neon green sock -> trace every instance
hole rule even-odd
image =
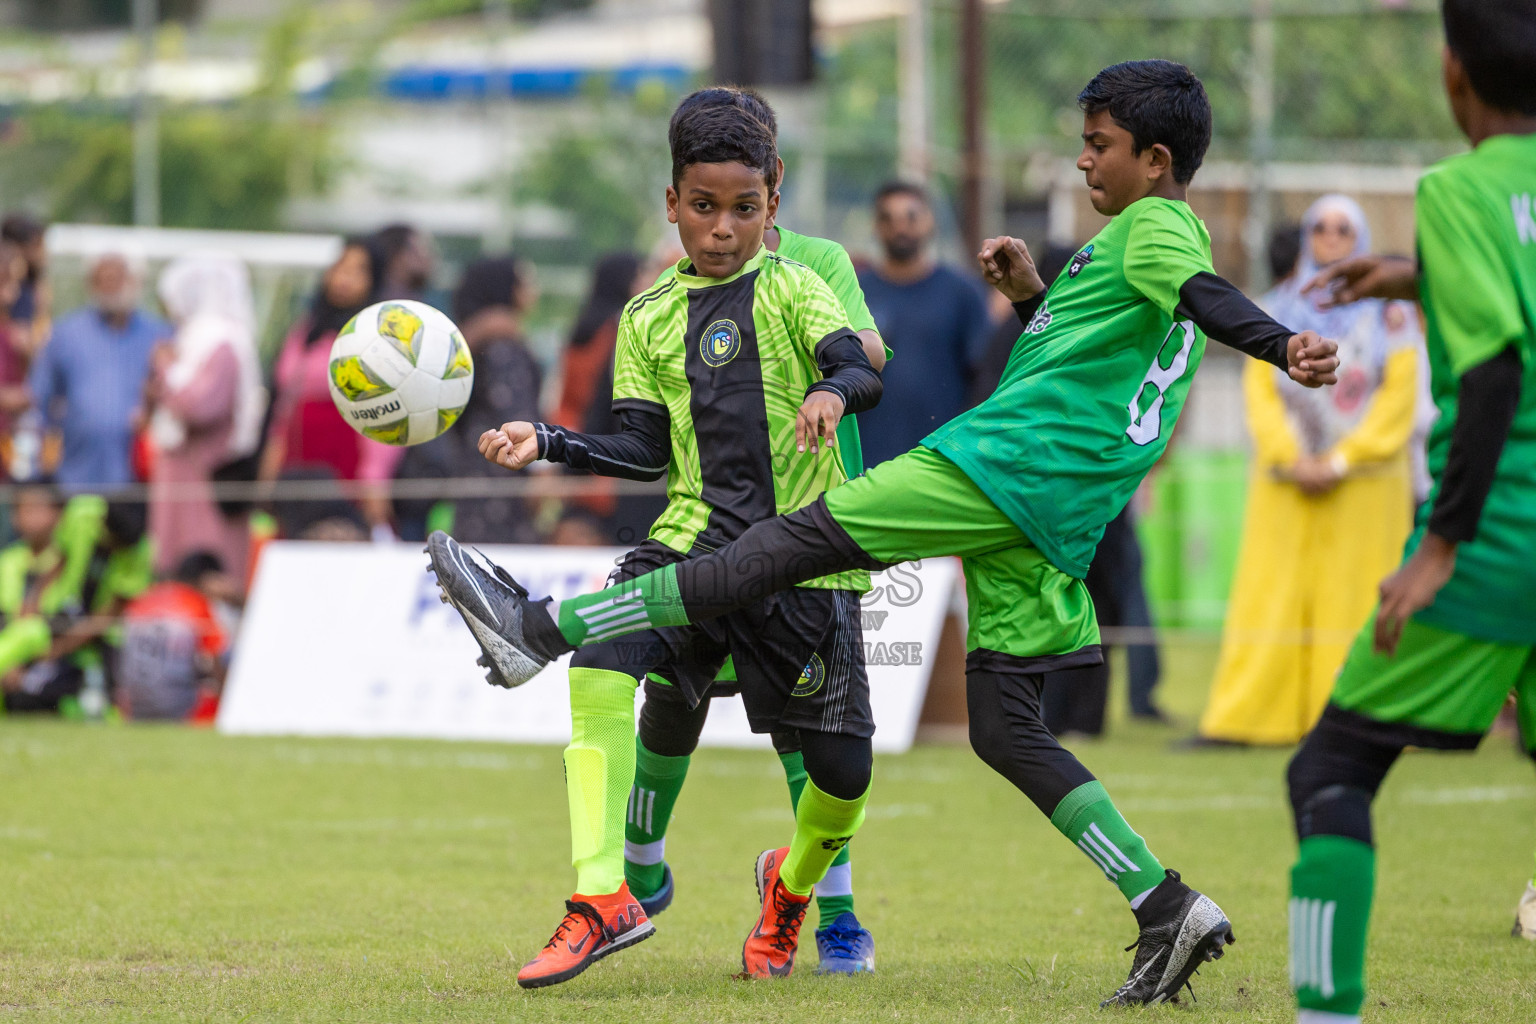
[[[571,820],[572,862],[577,870],[577,894],[602,895],[617,892],[624,881],[624,826],[622,812],[635,774],[634,695],[638,685],[637,678],[620,672],[586,668],[571,668],[569,674],[573,738],[563,754]]]
[[[664,878],[665,837],[674,807],[685,781],[690,761],[690,756],[664,756],[648,750],[637,736],[635,743],[636,767],[626,815],[624,854],[624,873],[633,895],[641,899],[648,899],[660,889]]]
[[[557,625],[567,641],[575,646],[606,641],[629,633],[668,626],[684,626],[689,622],[679,594],[675,564],[622,582],[597,592],[564,599],[559,604]]]
[[[816,886],[816,901],[820,920],[823,926],[830,924],[839,914],[854,911],[850,864],[851,846],[845,844],[833,860],[824,877]],[[793,808],[797,809],[802,792],[808,779],[801,752],[796,751],[778,755],[784,768]]]
[[[1375,854],[1371,846],[1358,840],[1334,835],[1314,835],[1301,840],[1297,862],[1291,872],[1290,928],[1292,982],[1300,1009],[1347,1016],[1359,1015],[1365,998],[1364,973],[1368,926],[1374,887]]]
[[[0,675],[41,658],[48,652],[52,638],[47,623],[41,616],[29,615],[13,620],[0,629]]]
[[[796,828],[789,847],[789,852],[780,871],[780,876],[789,892],[808,896],[826,873],[830,865],[863,823],[869,790],[854,800],[841,800],[819,790],[813,781],[807,780],[796,806]]]
[[[1087,854],[1133,905],[1142,896],[1158,885],[1165,878],[1165,871],[1138,834],[1133,831],[1120,814],[1100,782],[1095,779],[1078,787],[1063,798],[1051,815],[1052,824]]]

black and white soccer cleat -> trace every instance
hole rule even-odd
[[[563,638],[544,606],[549,599],[530,601],[528,592],[507,571],[485,559],[486,569],[446,533],[436,530],[427,538],[428,570],[434,574],[443,601],[452,605],[460,614],[484,653],[476,662],[487,669],[487,683],[508,688],[519,686],[533,678],[551,661],[573,649]]]
[[[1161,1003],[1174,1000],[1201,964],[1220,958],[1235,939],[1228,918],[1211,899],[1183,884],[1177,872],[1168,869],[1165,878],[1136,911],[1140,929],[1137,941],[1127,948],[1137,950],[1126,982],[1102,1003],[1103,1007]]]

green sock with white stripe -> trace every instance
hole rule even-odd
[[[660,889],[664,878],[665,837],[674,807],[685,781],[690,761],[690,756],[664,756],[648,750],[637,736],[636,743],[636,770],[626,816],[624,872],[632,893],[637,899],[648,899]]]
[[[1290,924],[1291,940],[1291,972],[1302,1023],[1311,1024],[1358,1022],[1364,999],[1364,970],[1368,925],[1374,887],[1375,857],[1373,847],[1357,839],[1323,834],[1304,837],[1291,876]]]
[[[556,610],[557,625],[565,639],[574,646],[603,642],[634,632],[663,627],[686,625],[689,621],[679,593],[675,566],[669,566],[613,585],[595,593],[580,595],[560,601]]]
[[[1087,855],[1121,891],[1135,909],[1146,895],[1165,878],[1164,868],[1151,853],[1142,838],[1132,830],[1118,811],[1101,783],[1094,779],[1078,787],[1063,798],[1051,815],[1052,824]]]

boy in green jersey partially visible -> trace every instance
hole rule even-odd
[[[631,891],[650,918],[669,908],[675,894],[674,874],[665,859],[666,835],[713,699],[739,692],[733,663],[728,661],[707,695],[694,706],[678,688],[657,675],[644,680],[644,698],[636,738],[636,771],[625,823],[625,876]],[[846,251],[835,241],[802,235],[772,224],[765,233],[764,244],[769,251],[810,268],[831,289],[858,335],[867,358],[877,371],[883,368],[886,352]],[[874,941],[854,913],[850,846],[843,846],[815,891],[821,925],[815,931],[820,973],[852,974],[874,969]],[[710,87],[685,96],[672,116],[673,123],[701,106],[722,106],[741,110],[763,123],[776,137],[778,120],[770,105],[754,91],[728,87]],[[792,804],[797,805],[807,778],[797,730],[779,730],[771,738],[786,775]],[[857,416],[848,413],[838,422],[835,451],[849,480],[863,473],[863,464]],[[676,273],[673,267],[658,277],[658,285]],[[783,187],[783,163],[780,159],[778,189]]]
[[[1119,513],[1167,445],[1208,335],[1281,367],[1309,387],[1334,382],[1336,344],[1280,326],[1212,272],[1209,236],[1186,202],[1187,187],[1210,141],[1212,113],[1202,85],[1187,67],[1167,61],[1135,61],[1104,69],[1081,93],[1084,147],[1079,160],[1095,209],[1114,217],[1046,291],[1022,243],[1006,238],[986,242],[979,256],[988,279],[1014,301],[1025,328],[993,397],[930,434],[919,448],[875,467],[799,510],[758,523],[713,553],[636,577],[601,594],[576,596],[547,607],[521,600],[515,629],[499,635],[527,661],[526,672],[594,639],[591,617],[619,605],[631,628],[656,628],[711,619],[825,573],[947,555],[962,556],[969,609],[967,697],[972,745],[982,759],[1019,788],[1124,894],[1139,924],[1137,950],[1129,976],[1106,1004],[1159,1003],[1175,997],[1200,963],[1220,956],[1233,933],[1220,907],[1164,869],[1091,773],[1053,738],[1040,719],[1040,699],[1045,673],[1102,660],[1093,608],[1082,579],[1106,523]]]
[[[1435,165],[1419,181],[1416,204],[1418,262],[1365,257],[1333,267],[1318,278],[1341,303],[1368,296],[1419,299],[1425,311],[1432,391],[1440,414],[1428,442],[1428,464],[1435,481],[1400,569],[1381,584],[1379,607],[1347,658],[1322,717],[1287,771],[1300,851],[1291,876],[1292,976],[1302,1023],[1360,1021],[1368,924],[1375,870],[1370,804],[1403,748],[1473,749],[1491,725],[1512,689],[1519,699],[1525,741],[1536,742],[1536,295],[1536,0],[1444,0],[1444,79],[1454,117],[1474,149]]]
[[[582,435],[552,424],[513,422],[481,436],[484,457],[514,471],[542,458],[607,475],[643,479],[668,478],[668,503],[646,539],[611,574],[610,602],[584,615],[593,643],[574,655],[569,672],[573,733],[565,758],[577,890],[548,945],[518,972],[519,985],[532,988],[566,982],[597,960],[647,937],[655,928],[624,880],[624,821],[635,775],[634,700],[639,678],[662,677],[695,707],[708,695],[727,656],[734,661],[750,726],[758,733],[795,732],[807,774],[789,845],[760,854],[755,867],[761,912],[742,949],[743,972],[750,977],[785,977],[793,968],[800,928],[814,887],[862,823],[871,774],[873,734],[858,599],[869,583],[863,570],[818,575],[786,594],[767,594],[715,622],[636,631],[645,613],[630,606],[623,580],[724,547],[755,523],[804,506],[847,479],[832,442],[842,413],[862,411],[878,402],[882,385],[836,296],[810,269],[766,250],[762,237],[777,208],[778,157],[772,131],[758,119],[736,106],[705,105],[682,111],[668,129],[674,169],[666,206],[686,254],[672,275],[628,303],[618,325],[613,392],[620,433]],[[527,593],[501,568],[482,566],[443,533],[433,533],[427,545],[440,586],[476,636],[492,682],[516,686],[532,675],[517,648]],[[815,686],[802,685],[809,665],[815,668]]]

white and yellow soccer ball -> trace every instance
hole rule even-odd
[[[403,446],[420,444],[440,436],[459,418],[469,399],[473,383],[474,365],[463,335],[449,317],[428,304],[412,300],[390,300],[366,307],[342,328],[331,348],[328,377],[331,396],[344,419],[364,436],[387,444]]]

